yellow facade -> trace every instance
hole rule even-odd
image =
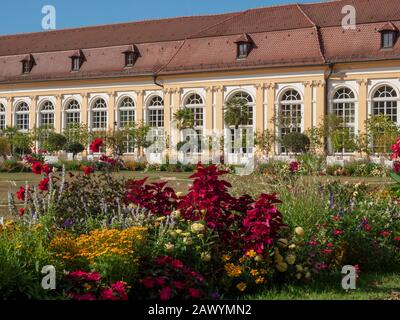
[[[118,97],[128,94],[135,99],[135,121],[148,121],[147,102],[151,92],[161,92],[164,103],[164,131],[176,140],[180,139],[173,127],[173,114],[186,103],[183,99],[185,91],[198,92],[203,99],[204,129],[220,133],[224,128],[223,107],[230,92],[245,91],[254,99],[254,129],[259,132],[268,129],[279,134],[273,119],[281,105],[280,99],[288,87],[298,91],[301,97],[302,119],[302,131],[319,125],[325,114],[331,110],[332,96],[335,86],[348,86],[354,91],[357,98],[356,105],[356,131],[365,132],[365,121],[371,112],[371,98],[373,89],[379,87],[379,83],[392,85],[400,93],[400,70],[398,61],[385,61],[334,65],[332,74],[327,82],[325,78],[329,71],[327,66],[313,67],[261,69],[250,71],[238,71],[161,76],[157,79],[164,87],[152,84],[152,77],[141,77],[88,80],[31,82],[0,85],[0,103],[4,104],[6,110],[5,121],[6,126],[15,126],[15,113],[16,103],[23,100],[29,102],[29,129],[40,126],[39,101],[43,101],[44,97],[52,97],[54,102],[54,131],[61,133],[65,125],[64,116],[66,99],[71,96],[79,97],[81,117],[81,123],[90,126],[91,108],[90,99],[98,94],[107,97],[107,129],[114,129],[114,123],[118,121]]]

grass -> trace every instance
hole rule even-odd
[[[400,300],[400,273],[374,274],[365,274],[361,273],[360,277],[357,281],[355,290],[345,291],[341,286],[341,274],[337,277],[329,277],[321,279],[314,283],[303,285],[285,285],[280,288],[274,288],[256,295],[248,295],[243,299],[262,300]]]

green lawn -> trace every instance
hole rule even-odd
[[[339,277],[322,279],[315,283],[304,285],[286,285],[279,289],[272,289],[260,294],[247,296],[243,299],[268,300],[400,300],[400,273],[376,274],[365,274],[361,273],[360,277],[357,282],[357,286],[356,290],[352,290],[346,291],[341,288],[341,274]]]

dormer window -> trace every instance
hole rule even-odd
[[[396,26],[393,23],[389,22],[382,27],[378,30],[381,34],[381,48],[384,49],[392,49],[394,46],[397,39],[398,31],[399,31]]]
[[[34,64],[35,66],[35,61],[32,55],[29,55],[21,61],[22,65],[22,73],[25,74],[29,74],[33,68]]]
[[[249,35],[245,34],[244,34],[240,36],[238,40],[235,41],[237,45],[237,59],[243,59],[247,58],[251,51],[253,47],[253,42]]]
[[[71,71],[73,71],[75,72],[80,70],[84,61],[86,61],[85,57],[82,51],[83,50],[79,50],[79,51],[75,53],[75,54],[70,57],[72,62]]]
[[[136,46],[135,45],[131,45],[127,50],[122,53],[125,55],[125,67],[132,67],[136,62],[139,56],[139,52]]]
[[[382,41],[381,46],[383,49],[392,48],[393,48],[394,44],[394,32],[392,31],[384,31],[386,32],[382,32],[381,37]]]

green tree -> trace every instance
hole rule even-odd
[[[224,120],[226,125],[230,127],[237,129],[242,125],[248,125],[250,118],[250,114],[248,105],[246,100],[240,97],[231,97],[226,103],[224,109]]]
[[[33,144],[34,140],[32,135],[28,133],[27,133],[18,132],[13,135],[12,140],[13,149],[13,153],[19,156],[21,156],[25,154],[30,154],[32,151]]]
[[[372,148],[372,152],[378,154],[382,156],[387,156],[391,151],[391,146],[395,143],[397,138],[399,135],[399,129],[394,121],[393,121],[384,115],[371,116],[366,122],[367,131]]]
[[[80,153],[84,151],[85,149],[85,148],[82,143],[76,142],[71,141],[73,142],[68,142],[64,145],[64,149],[66,152],[74,154],[73,155],[73,159],[75,159],[75,156]]]
[[[195,125],[194,114],[193,110],[192,110],[188,108],[184,108],[180,109],[174,113],[174,120],[176,121],[177,127],[178,130],[191,129],[193,129]]]
[[[272,132],[269,130],[265,130],[261,132],[257,131],[255,138],[255,145],[258,146],[261,151],[268,156],[269,154],[273,149],[274,145],[276,141],[276,135]]]
[[[85,148],[88,146],[91,135],[86,125],[83,125],[79,123],[75,123],[68,126],[64,131],[64,135],[66,136],[67,140],[68,143],[73,142],[78,142],[84,146]]]
[[[0,137],[0,157],[3,157],[5,160],[7,156],[11,154],[11,146],[8,138],[6,137]]]
[[[345,152],[351,152],[355,151],[356,147],[356,142],[355,138],[354,133],[351,132],[350,128],[342,127],[344,128],[337,128],[332,132],[331,137],[331,141],[334,152],[339,152],[343,154]]]
[[[304,134],[303,133],[295,132],[291,132],[289,133],[284,135],[281,139],[281,145],[288,151],[292,153],[305,153],[309,150],[310,142],[309,138]]]
[[[152,142],[147,140],[148,138],[148,134],[150,131],[151,127],[147,124],[142,121],[138,124],[136,124],[135,128],[129,130],[130,137],[133,139],[135,147],[137,151],[138,156],[143,156],[144,154],[144,149],[148,147],[152,144]]]
[[[51,132],[43,144],[43,148],[50,152],[57,152],[61,150],[63,150],[64,147],[67,142],[67,138],[62,134]]]

